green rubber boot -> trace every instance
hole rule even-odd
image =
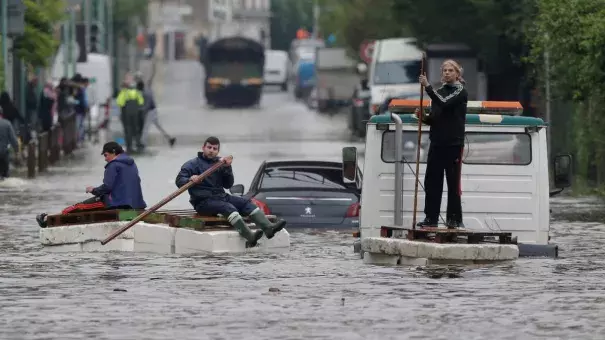
[[[263,235],[263,231],[259,230],[253,232],[246,224],[242,217],[237,212],[233,212],[228,218],[229,223],[236,229],[241,236],[247,240],[246,244],[246,248],[251,248],[256,246],[258,241]]]
[[[254,222],[257,226],[259,226],[266,236],[268,240],[269,239],[273,238],[276,233],[280,231],[284,228],[286,224],[286,220],[279,219],[275,224],[271,223],[263,212],[263,211],[257,208],[250,214],[250,217]]]

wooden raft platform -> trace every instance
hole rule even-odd
[[[154,224],[164,224],[178,228],[188,228],[198,230],[210,231],[215,230],[231,230],[235,229],[229,223],[226,218],[217,216],[200,216],[193,210],[167,210],[152,213],[145,217],[142,222]],[[80,212],[63,215],[59,214],[47,216],[47,227],[51,228],[56,227],[74,225],[92,224],[108,222],[131,221],[145,211],[141,210],[104,210],[102,211],[94,211]],[[244,221],[251,227],[255,227],[248,217],[244,217]],[[271,222],[275,222],[277,216],[271,215],[266,216]]]
[[[487,243],[510,244],[517,244],[516,237],[512,238],[512,233],[508,232],[477,231],[466,229],[453,229],[433,227],[427,228],[405,228],[390,226],[381,226],[381,237],[394,238],[405,238],[409,240],[424,241],[439,243],[463,243],[472,244]]]

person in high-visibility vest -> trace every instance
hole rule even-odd
[[[132,144],[133,138],[137,145],[137,149],[141,152],[144,147],[141,140],[141,135],[143,128],[144,121],[143,112],[144,98],[141,92],[136,88],[136,84],[132,75],[129,74],[125,77],[124,86],[120,91],[116,99],[116,103],[121,110],[121,118],[124,130],[124,138],[127,152],[133,152],[133,146]]]

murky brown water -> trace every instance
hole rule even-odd
[[[605,255],[605,227],[600,216],[588,212],[603,210],[599,201],[568,199],[553,200],[554,215],[552,240],[561,246],[560,259],[521,259],[511,264],[449,270],[457,273],[458,278],[436,277],[435,271],[408,267],[365,266],[353,251],[351,234],[334,232],[292,233],[292,249],[288,254],[229,256],[162,256],[149,254],[105,253],[48,254],[39,246],[34,215],[42,211],[57,212],[65,206],[87,197],[83,188],[101,181],[103,161],[97,146],[83,159],[51,171],[51,175],[30,181],[10,180],[0,185],[0,339],[402,339],[605,339]],[[235,154],[236,182],[248,185],[257,167],[267,154],[280,158],[309,158],[338,159],[341,146],[347,145],[344,118],[318,117],[299,107],[282,113],[290,116],[289,130],[301,123],[319,141],[299,141],[274,143],[270,141],[247,142],[235,140],[225,143],[223,152]],[[145,198],[150,206],[175,190],[174,179],[181,163],[194,156],[198,148],[194,134],[189,134],[191,142],[173,149],[155,145],[154,156],[137,157],[143,179]],[[284,94],[273,94],[267,97],[266,107],[295,107]],[[208,114],[180,112],[173,114],[191,118],[186,129]],[[182,196],[165,208],[189,208],[186,196]],[[266,120],[277,120],[281,110],[268,109],[261,113]],[[227,128],[222,125],[220,137],[231,138]],[[178,130],[174,120],[165,126]],[[335,134],[343,135],[341,143],[334,140]],[[258,112],[243,112],[244,119]],[[321,136],[332,141],[322,143]],[[221,122],[216,116],[213,125]]]

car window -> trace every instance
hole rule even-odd
[[[262,189],[293,188],[310,188],[333,189],[340,189],[345,190],[347,189],[342,181],[342,169],[340,168],[285,167],[278,168],[266,168],[258,188]]]

